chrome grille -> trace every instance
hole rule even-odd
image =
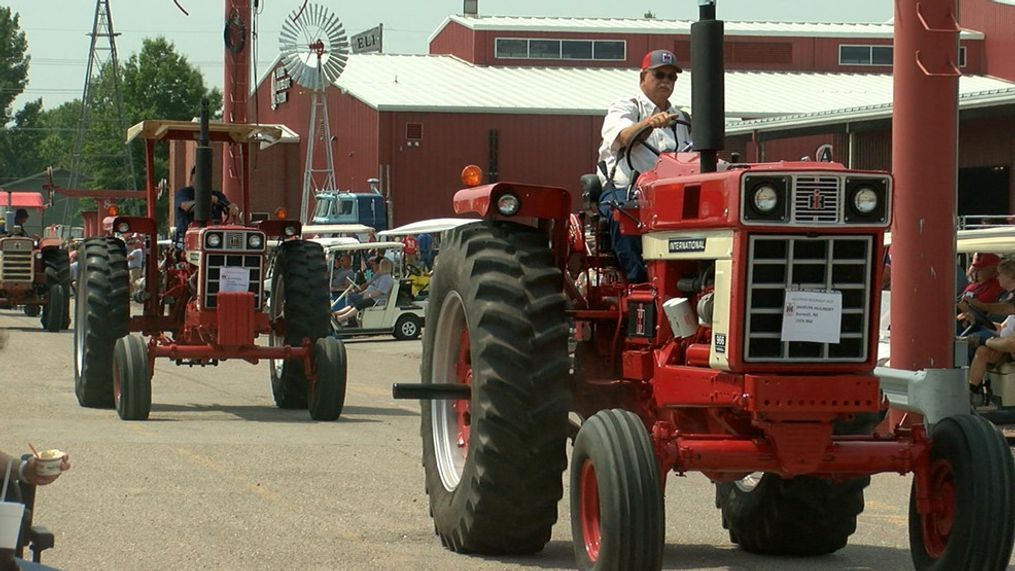
[[[745,315],[744,362],[862,362],[867,359],[870,324],[869,317],[870,283],[873,239],[869,236],[809,237],[803,236],[766,236],[757,235],[749,237],[749,253]],[[839,343],[781,341],[783,309],[786,289],[817,290],[833,290],[841,292],[843,309]]]
[[[7,251],[0,253],[0,281],[21,282],[32,282],[33,278],[33,254],[30,248],[28,252],[17,252]]]
[[[239,250],[246,249],[246,234],[241,232],[226,232],[224,241],[225,249],[232,250]]]
[[[204,307],[211,309],[217,307],[217,297],[220,286],[221,267],[243,267],[249,269],[249,278],[248,291],[254,294],[254,306],[256,310],[261,308],[263,298],[262,285],[262,256],[254,254],[207,254],[207,263],[204,269],[205,273],[205,292]],[[245,239],[244,235],[240,233],[241,239]]]
[[[839,222],[840,214],[841,178],[833,176],[798,176],[794,178],[792,203],[793,207],[792,221],[798,223],[824,223],[833,224]]]

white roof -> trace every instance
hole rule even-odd
[[[437,218],[418,221],[378,233],[378,238],[385,238],[397,236],[413,235],[423,233],[431,233],[442,232],[462,225],[481,221],[481,219],[473,218]]]
[[[447,55],[354,54],[349,57],[346,70],[336,82],[338,87],[371,107],[381,111],[405,111],[508,114],[603,115],[611,101],[635,95],[637,90],[639,70],[627,68],[521,67],[477,66]],[[892,76],[887,74],[784,73],[772,72],[728,71],[726,75],[726,115],[730,118],[756,118],[825,112],[832,110],[890,104],[893,96]],[[960,79],[961,95],[1012,89],[1015,83],[982,76],[967,76]],[[672,100],[679,106],[688,106],[691,100],[691,72],[684,72],[678,80]]]
[[[507,16],[493,16],[471,17],[452,15],[447,18],[428,39],[429,44],[449,23],[454,22],[472,30],[481,31],[587,33],[618,35],[622,34],[685,35],[690,33],[691,20],[616,18],[523,17]],[[865,38],[877,38],[892,39],[894,27],[891,23],[811,23],[789,22],[751,22],[726,20],[723,25],[726,36]],[[978,31],[962,30],[962,39],[983,39],[984,34]]]
[[[307,235],[311,234],[324,235],[349,234],[355,234],[366,233],[374,231],[373,227],[360,224],[324,224],[322,225],[306,225],[302,226],[302,234]]]
[[[377,242],[345,242],[335,243],[324,246],[325,252],[341,252],[350,251],[375,250],[382,250],[393,249],[400,250],[405,247],[402,242],[386,241],[381,241]]]

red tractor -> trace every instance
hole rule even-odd
[[[70,323],[69,299],[71,294],[68,253],[61,238],[41,238],[29,236],[15,223],[13,210],[8,210],[5,228],[11,231],[0,233],[0,308],[22,308],[25,314],[33,317],[41,315],[41,326],[48,331],[55,332],[67,329]],[[13,205],[13,192],[7,191],[7,205]]]
[[[875,370],[884,232],[890,223],[893,182],[889,174],[852,170],[830,162],[730,163],[716,169],[723,117],[699,107],[696,81],[694,138],[700,153],[661,153],[655,168],[636,179],[634,198],[611,211],[622,235],[640,237],[649,278],[646,283],[627,283],[610,248],[596,208],[600,180],[584,177],[587,211],[571,215],[569,193],[564,189],[503,182],[463,189],[454,196],[455,212],[485,219],[447,231],[431,286],[419,384],[395,384],[395,397],[420,399],[424,471],[431,512],[440,541],[450,550],[488,555],[539,552],[550,539],[562,493],[568,436],[573,438],[570,471],[571,528],[578,567],[600,569],[660,569],[664,544],[663,492],[668,473],[701,472],[715,483],[715,502],[731,540],[749,553],[819,555],[842,549],[855,529],[872,473],[913,473],[910,514],[911,553],[917,569],[1001,569],[1007,565],[1015,536],[1015,467],[1006,440],[992,424],[968,413],[934,419],[933,426],[898,424],[879,431],[889,405]],[[722,44],[720,23],[703,8],[704,18],[692,28],[692,58]],[[709,69],[694,58],[695,80]],[[965,399],[963,381],[957,381],[958,399]],[[721,90],[704,98],[722,102]]]
[[[308,408],[314,420],[335,420],[340,416],[345,400],[346,358],[343,343],[330,337],[329,287],[322,246],[300,239],[301,223],[282,219],[263,221],[254,227],[241,220],[211,220],[211,141],[239,145],[243,177],[241,213],[249,213],[249,145],[278,134],[277,129],[257,125],[208,123],[206,105],[200,123],[177,121],[144,121],[128,130],[128,140],[139,136],[146,142],[148,216],[108,216],[101,221],[107,235],[85,239],[80,249],[74,352],[76,397],[83,407],[115,407],[122,420],[145,420],[150,414],[152,398],[151,383],[156,357],[170,358],[178,365],[213,366],[226,359],[242,359],[254,364],[265,358],[270,361],[271,387],[279,408]],[[159,252],[154,209],[157,191],[152,167],[156,141],[198,139],[194,216],[179,248]],[[128,235],[142,235],[145,251],[144,290],[134,297],[143,301],[143,314],[131,316],[130,288],[124,239]],[[262,284],[269,264],[266,254],[269,239],[279,240],[272,259],[273,299],[268,304]],[[258,335],[268,335],[268,346],[256,344]]]

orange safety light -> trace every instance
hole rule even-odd
[[[119,209],[116,204],[112,204],[106,207],[106,211],[108,216],[112,217],[116,217],[119,213]]]
[[[287,211],[284,207],[280,207],[275,210],[275,217],[279,220],[283,220],[287,219],[287,215],[288,215]]]
[[[475,165],[468,165],[461,171],[461,180],[463,184],[469,187],[479,186],[482,183],[483,175],[481,168]]]

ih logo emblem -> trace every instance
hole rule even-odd
[[[824,206],[824,202],[823,197],[818,190],[814,190],[811,196],[810,203],[810,208],[813,210],[821,210]]]

